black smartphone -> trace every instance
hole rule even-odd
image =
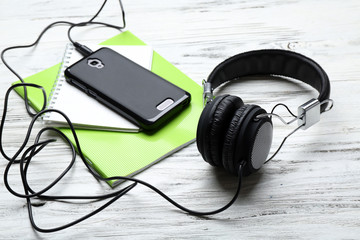
[[[111,49],[104,47],[96,51],[72,65],[65,70],[65,77],[67,81],[92,97],[136,124],[146,130],[150,130],[157,129],[189,104],[192,96],[187,92],[168,81],[146,69],[134,62]]]

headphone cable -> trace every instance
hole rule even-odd
[[[144,181],[134,178],[119,176],[104,178],[97,173],[87,162],[82,152],[80,144],[73,125],[68,117],[61,111],[54,109],[46,109],[47,103],[47,99],[45,91],[43,87],[32,83],[25,83],[23,79],[5,60],[4,54],[9,50],[21,48],[28,48],[37,45],[44,34],[51,28],[57,25],[69,25],[68,34],[69,39],[78,49],[85,56],[91,54],[92,50],[83,45],[73,41],[71,37],[71,30],[76,27],[80,27],[90,25],[101,25],[121,30],[126,26],[124,9],[120,0],[120,4],[123,18],[123,26],[118,26],[106,23],[98,22],[93,21],[101,12],[107,1],[105,0],[101,7],[93,17],[88,22],[75,23],[64,21],[60,21],[54,22],[45,27],[34,42],[28,45],[13,46],[4,49],[1,53],[1,58],[4,64],[21,82],[13,85],[7,90],[4,101],[4,108],[0,126],[0,152],[8,162],[4,174],[4,183],[9,192],[15,196],[26,199],[30,222],[34,229],[40,232],[55,232],[72,226],[98,213],[110,205],[130,191],[138,184],[140,184],[154,191],[177,208],[192,215],[211,215],[219,213],[230,207],[236,200],[240,192],[241,184],[241,179],[243,166],[240,165],[238,174],[239,178],[237,188],[234,197],[224,206],[216,210],[200,212],[189,209],[181,205],[154,186]],[[46,127],[40,130],[36,136],[34,143],[26,149],[33,127],[38,118],[48,112],[55,112],[61,115],[66,120],[76,144],[76,148],[79,155],[86,167],[95,178],[102,181],[123,180],[134,183],[112,193],[95,196],[61,196],[45,195],[45,193],[54,187],[68,172],[72,168],[76,158],[76,151],[74,146],[68,137],[59,130],[52,127]],[[41,140],[42,134],[50,130],[64,139],[71,149],[72,158],[69,164],[57,178],[40,191],[36,192],[31,188],[27,180],[28,168],[33,158],[43,149],[49,144],[57,140],[54,139]],[[55,201],[63,199],[92,199],[101,200],[111,198],[110,200],[92,212],[71,222],[61,226],[52,228],[40,228],[36,223],[34,219],[32,207],[34,205],[31,200],[33,198],[51,201]],[[22,144],[15,154],[11,158],[6,154],[3,148],[3,143],[2,139],[10,92],[18,87],[24,87],[24,92],[25,108],[29,115],[32,119],[30,123],[24,140]],[[43,105],[41,109],[38,113],[34,113],[30,110],[30,106],[27,91],[27,87],[40,89],[44,95]],[[19,164],[22,185],[24,190],[23,194],[13,190],[8,181],[9,170],[14,164]],[[19,157],[23,151],[25,152]]]

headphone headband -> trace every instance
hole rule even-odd
[[[254,75],[275,75],[288,77],[300,80],[316,89],[319,93],[317,99],[321,106],[320,105],[321,113],[325,111],[328,103],[323,101],[328,100],[330,95],[330,85],[328,76],[321,66],[311,59],[298,53],[285,50],[274,49],[272,50],[258,50],[241,53],[227,59],[218,65],[210,74],[207,81],[210,85],[205,86],[204,92],[205,96],[210,91],[212,95],[212,90],[224,83],[228,81],[242,77]]]

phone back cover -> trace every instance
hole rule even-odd
[[[108,48],[101,48],[88,57],[83,59],[76,63],[67,70],[67,75],[85,85],[91,92],[95,92],[97,96],[108,101],[113,105],[118,107],[121,112],[130,115],[135,118],[139,118],[147,125],[153,124],[169,112],[180,110],[179,106],[175,109],[180,102],[187,104],[190,99],[190,94],[155,74]],[[156,108],[160,103],[169,98],[175,102],[170,106],[162,111]],[[101,60],[103,67],[99,68],[89,66],[88,59],[96,59]]]

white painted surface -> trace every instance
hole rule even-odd
[[[74,227],[57,233],[45,234],[35,232],[30,226],[24,201],[13,196],[4,187],[3,174],[7,161],[0,158],[0,239],[160,239],[218,239],[300,239],[358,239],[360,235],[360,161],[360,123],[360,113],[358,109],[360,89],[360,1],[313,0],[295,1],[198,1],[124,0],[127,17],[128,29],[150,45],[199,84],[220,61],[239,52],[261,48],[276,48],[291,49],[304,54],[318,61],[328,73],[332,86],[331,96],[335,102],[334,110],[323,115],[320,123],[291,137],[279,155],[257,173],[245,179],[240,197],[232,207],[223,213],[211,217],[201,218],[180,213],[162,199],[143,187],[138,187],[100,214]],[[218,208],[231,197],[237,180],[203,162],[196,148],[193,144],[136,176],[157,186],[172,197],[190,208],[202,210]],[[0,5],[0,48],[20,44],[28,44],[36,38],[43,27],[56,20],[82,21],[88,19],[97,9],[101,1],[89,1],[1,0]],[[265,79],[262,80],[238,82],[222,88],[221,92],[240,95],[246,103],[257,103],[269,111],[276,102],[284,102],[293,109],[315,95],[314,91],[302,84]],[[51,29],[35,50],[15,50],[5,55],[8,61],[23,77],[28,76],[59,62],[67,40],[65,26]],[[69,160],[68,150],[61,140],[43,152],[31,168],[30,183],[37,190],[63,169]],[[63,224],[95,209],[100,203],[74,204],[65,204],[61,202],[48,202],[42,207],[35,208],[36,218],[40,226],[47,227]],[[98,183],[85,169],[81,162],[77,163],[71,174],[52,192],[62,194],[101,193],[112,191],[105,183]],[[19,145],[30,119],[25,113],[22,101],[16,94],[12,94],[5,134],[6,152],[13,153]],[[99,28],[87,28],[74,31],[74,38],[82,42],[99,42],[116,34],[116,30]],[[3,102],[5,91],[16,78],[0,63],[0,101]],[[120,24],[117,1],[110,0],[101,19]],[[291,129],[275,122],[275,145]],[[15,188],[21,190],[17,169],[12,169],[10,178]]]

